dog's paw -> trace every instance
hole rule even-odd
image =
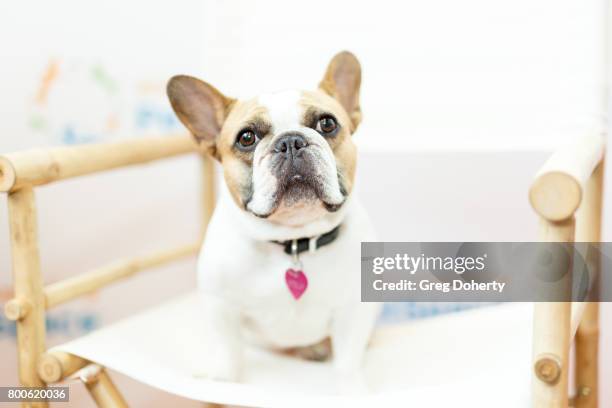
[[[329,360],[331,356],[331,348],[325,346],[320,344],[311,346],[300,348],[296,350],[296,355],[301,358],[307,360],[312,361],[316,361],[321,362]]]
[[[316,361],[321,362],[329,360],[332,355],[332,350],[330,338],[326,338],[318,343],[309,346],[299,347],[293,348],[285,351],[290,355],[295,356],[299,358],[311,361]]]
[[[209,355],[195,363],[192,372],[192,377],[200,379],[206,379],[218,381],[235,382],[239,380],[242,370],[242,360],[238,356],[234,356],[230,353],[220,352],[211,352]]]

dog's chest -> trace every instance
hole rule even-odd
[[[359,267],[357,247],[353,246],[352,250],[346,251],[346,243],[339,240],[313,253],[300,254],[299,261],[302,266],[296,266],[291,257],[284,252],[281,246],[272,243],[264,251],[254,251],[241,267],[238,259],[227,265],[228,270],[225,277],[232,276],[232,283],[224,286],[225,296],[235,298],[242,309],[251,311],[272,309],[294,316],[304,315],[314,308],[330,308],[342,302],[349,288],[359,283],[359,275],[351,272],[355,272],[355,267]],[[293,296],[288,284],[286,275],[287,269],[302,270],[307,284],[306,288],[298,299]]]
[[[329,335],[330,326],[334,313],[341,307],[351,302],[358,302],[360,295],[360,243],[371,239],[368,220],[361,217],[347,217],[343,223],[337,238],[331,243],[318,249],[313,253],[305,252],[299,255],[308,284],[302,295],[296,300],[287,286],[285,275],[288,268],[295,268],[291,256],[285,253],[282,246],[271,242],[254,242],[245,238],[238,230],[229,230],[222,228],[228,224],[220,218],[212,221],[208,236],[212,238],[204,245],[199,264],[199,285],[201,289],[220,297],[240,311],[246,332],[250,337],[273,346],[288,347],[315,343]]]
[[[282,347],[311,344],[317,342],[329,334],[329,328],[334,310],[345,301],[347,292],[354,291],[359,282],[357,274],[351,280],[350,273],[355,264],[351,258],[354,254],[343,252],[337,253],[337,246],[332,244],[312,254],[305,254],[300,257],[308,284],[306,289],[299,299],[295,299],[288,287],[284,274],[288,268],[293,267],[291,258],[283,252],[281,248],[272,248],[276,253],[266,256],[267,262],[260,264],[258,272],[242,278],[240,304],[244,318],[245,329],[269,343]],[[338,242],[338,247],[342,247],[344,243]]]
[[[285,278],[286,269],[293,267],[291,257],[283,252],[282,247],[275,244],[265,250],[250,249],[251,256],[228,259],[216,270],[222,273],[212,274],[202,282],[203,289],[216,287],[215,293],[221,293],[224,299],[240,310],[245,334],[253,340],[277,347],[290,347],[315,343],[328,336],[332,315],[339,305],[345,303],[347,293],[359,291],[359,275],[355,268],[359,265],[354,260],[359,256],[354,250],[347,253],[344,242],[339,240],[312,254],[308,253],[300,256],[304,273],[308,282],[307,288],[299,299],[295,299],[288,287]]]

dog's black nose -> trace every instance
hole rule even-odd
[[[299,150],[309,146],[304,136],[298,133],[291,133],[282,136],[275,142],[274,149],[276,153],[283,153],[287,156],[294,156]]]

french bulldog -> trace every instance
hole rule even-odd
[[[357,150],[352,137],[361,121],[360,101],[361,67],[356,57],[345,50],[332,58],[317,90],[290,90],[261,95],[250,100],[237,100],[226,96],[209,84],[193,77],[181,75],[171,78],[167,86],[167,93],[174,112],[194,137],[202,150],[218,160],[222,167],[224,179],[217,205],[208,227],[198,263],[198,286],[202,296],[202,320],[206,341],[202,347],[208,351],[205,361],[195,362],[200,375],[216,380],[239,381],[244,365],[244,343],[248,341],[269,349],[297,351],[301,355],[316,359],[325,358],[329,350],[324,344],[331,344],[332,363],[340,378],[351,378],[360,370],[367,345],[379,312],[379,304],[360,302],[360,242],[375,240],[374,230],[367,215],[354,193]]]

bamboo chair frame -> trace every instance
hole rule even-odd
[[[594,408],[598,406],[598,351],[599,329],[599,302],[541,302],[534,305],[533,355],[532,406],[537,407],[566,407],[570,405],[581,408]],[[605,143],[602,135],[593,134],[575,144],[555,152],[539,171],[529,193],[531,205],[540,217],[539,239],[544,242],[601,242],[601,231]],[[575,383],[576,395],[571,399],[568,394],[569,362],[570,345],[575,339]],[[596,260],[595,269],[599,273],[599,264]]]
[[[139,139],[115,143],[27,151],[0,156],[0,192],[7,192],[13,265],[14,297],[5,306],[6,317],[17,322],[19,384],[28,387],[41,387],[64,380],[77,371],[98,407],[128,407],[103,367],[69,353],[47,351],[45,344],[45,314],[46,310],[102,288],[119,280],[156,266],[197,253],[200,242],[138,258],[123,260],[50,285],[44,286],[40,267],[34,187],[65,179],[194,152],[198,148],[188,136]],[[534,369],[532,387],[534,407],[565,407],[571,402],[581,408],[597,407],[598,303],[557,303],[536,303],[534,315],[533,354]],[[539,172],[530,190],[530,202],[541,218],[540,239],[544,241],[600,241],[604,160],[603,145],[599,140],[581,144],[581,149],[556,152]],[[211,159],[203,156],[202,191],[203,235],[214,208],[214,167]],[[576,397],[569,399],[568,392],[569,348],[575,334],[576,344]],[[21,404],[24,407],[48,407],[46,402]]]
[[[45,314],[46,310],[102,288],[110,284],[140,272],[184,257],[197,255],[201,242],[194,243],[136,258],[122,260],[49,285],[44,285],[40,267],[34,187],[65,179],[196,152],[198,147],[190,136],[170,136],[157,138],[138,139],[114,143],[64,147],[42,150],[33,150],[0,156],[0,192],[8,192],[8,205],[13,267],[14,297],[5,304],[5,315],[17,324],[17,338],[19,382],[24,387],[43,387],[49,384],[61,381],[83,368],[80,376],[97,405],[101,407],[127,407],[127,404],[104,369],[94,363],[67,353],[47,352],[45,341]],[[202,239],[213,210],[215,201],[214,184],[214,166],[211,158],[202,156],[203,167],[202,178]],[[23,407],[43,408],[49,405],[45,402],[23,403]]]

